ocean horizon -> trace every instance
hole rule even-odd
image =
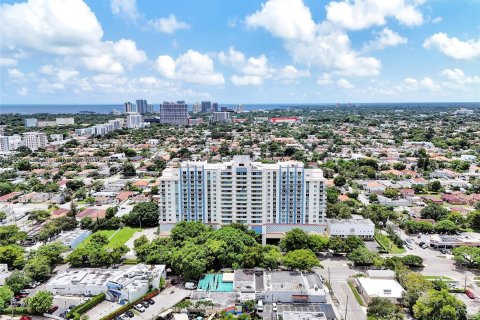
[[[358,107],[378,107],[401,108],[424,107],[443,107],[458,108],[462,107],[475,108],[480,108],[480,102],[431,102],[427,103],[423,102],[410,102],[406,103],[286,103],[264,104],[252,104],[244,103],[244,111],[281,109],[296,108],[317,108]],[[124,104],[0,104],[0,114],[38,114],[42,113],[57,114],[70,114],[89,113],[108,114],[115,110],[122,111]],[[237,104],[219,104],[220,107],[234,108]],[[154,103],[154,112],[158,112],[160,103]],[[188,104],[190,111],[193,104]]]

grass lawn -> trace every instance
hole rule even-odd
[[[94,233],[95,234],[102,234],[106,236],[109,240],[109,242],[108,247],[112,247],[116,245],[120,245],[124,244],[137,232],[141,230],[142,229],[138,228],[125,227],[123,228],[117,232],[117,230],[101,230]],[[85,246],[91,239],[93,235],[94,234],[92,234],[79,245],[81,246]]]
[[[348,284],[354,295],[356,299],[360,306],[365,306],[363,302],[363,300],[359,293],[353,284],[349,281],[348,280]]]
[[[452,278],[445,276],[432,276],[428,275],[426,276],[422,276],[424,279],[433,281],[438,280],[440,280],[444,282],[455,282]]]
[[[394,254],[401,254],[405,252],[405,248],[400,248],[395,245],[392,240],[385,235],[380,232],[381,231],[376,231],[375,233],[375,237],[374,237],[378,244],[385,250],[389,251],[389,253]]]

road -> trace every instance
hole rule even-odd
[[[341,316],[341,320],[347,314],[346,320],[366,320],[366,309],[360,306],[354,296],[346,280],[358,272],[356,270],[350,269],[345,258],[339,257],[329,257],[320,260],[324,268],[314,270],[323,277],[326,281],[330,281],[330,285],[334,296],[338,299],[339,304],[337,305],[333,304],[334,309],[338,309],[335,311]]]
[[[185,298],[190,296],[191,291],[185,290],[181,284],[176,286],[167,288],[158,295],[153,298],[155,304],[150,306],[144,313],[137,313],[134,319],[138,319],[153,320],[161,313],[166,310],[172,307],[179,302]]]

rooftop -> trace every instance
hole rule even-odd
[[[394,298],[401,298],[404,290],[401,286],[397,281],[392,279],[376,278],[357,278],[357,280],[361,285],[363,289],[369,297]]]

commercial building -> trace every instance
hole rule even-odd
[[[62,242],[63,244],[67,246],[72,250],[74,249],[89,236],[92,232],[89,230],[76,229],[74,230],[68,231],[66,232],[62,232],[59,237],[58,241]]]
[[[201,104],[201,108],[202,112],[211,112],[212,110],[212,106],[211,101],[202,101]]]
[[[394,279],[378,278],[374,278],[358,277],[355,281],[356,286],[359,293],[360,293],[367,303],[370,303],[372,298],[384,298],[389,300],[395,304],[401,304],[403,292],[405,291],[399,283]]]
[[[150,287],[156,288],[160,288],[160,278],[166,278],[165,265],[154,265],[150,266],[139,264],[125,270],[115,269],[86,268],[80,269],[68,269],[58,274],[49,281],[46,285],[46,290],[55,295],[76,295],[93,296],[105,292],[107,300],[122,303],[134,301],[149,291]]]
[[[369,219],[327,219],[327,232],[329,236],[336,236],[344,238],[350,236],[358,236],[364,239],[368,240],[373,239],[375,230],[375,224]]]
[[[56,118],[56,120],[55,121],[57,126],[63,126],[74,125],[74,118],[70,118],[72,117],[68,118]]]
[[[28,133],[23,133],[23,140],[22,138],[23,145],[34,151],[38,150],[40,148],[44,148],[47,146],[48,142],[47,136],[45,133],[37,132],[26,132]]]
[[[264,275],[265,300],[266,302],[289,303],[326,303],[326,294],[320,278],[316,273],[304,274],[299,272],[285,271],[266,271]]]
[[[24,121],[25,128],[26,127],[37,127],[37,119],[35,118],[26,118]]]
[[[136,111],[141,114],[147,113],[151,113],[153,110],[152,106],[148,105],[148,104],[146,100],[136,100]]]
[[[213,112],[212,115],[211,122],[216,123],[214,122],[226,123],[230,122],[230,113],[228,112]]]
[[[124,105],[124,113],[126,113],[135,112],[136,110],[134,108],[134,104],[133,106],[131,102],[125,102]]]
[[[213,103],[212,104],[212,112],[218,112],[219,110],[219,104],[215,102]]]
[[[231,161],[220,163],[194,162],[182,162],[179,168],[166,167],[160,179],[160,199],[159,206],[161,231],[169,231],[178,221],[201,221],[205,223],[219,226],[237,222],[246,224],[266,238],[280,238],[295,226],[311,232],[323,233],[325,229],[326,193],[324,176],[321,169],[306,169],[302,162],[291,161],[266,164],[251,161],[249,156],[234,156]]]
[[[432,247],[438,249],[442,248],[446,248],[450,249],[462,246],[480,247],[480,238],[475,238],[471,236],[465,236],[443,235],[430,235],[428,236],[423,236],[421,239]]]
[[[188,125],[188,108],[184,100],[175,102],[163,102],[160,107],[160,123],[175,125]]]
[[[37,121],[37,127],[53,127],[57,126],[57,122],[56,121],[44,120],[42,121]]]
[[[242,104],[238,104],[236,107],[236,112],[239,113],[243,113],[244,111],[244,105]]]
[[[144,124],[143,117],[140,113],[128,113],[127,116],[126,123],[126,127],[129,128],[139,128],[143,127]]]
[[[198,102],[197,102],[193,104],[192,109],[192,113],[194,114],[202,112],[202,105]]]
[[[285,117],[281,118],[270,118],[268,121],[271,123],[277,124],[286,123],[295,123],[299,121],[299,118],[293,117]]]

